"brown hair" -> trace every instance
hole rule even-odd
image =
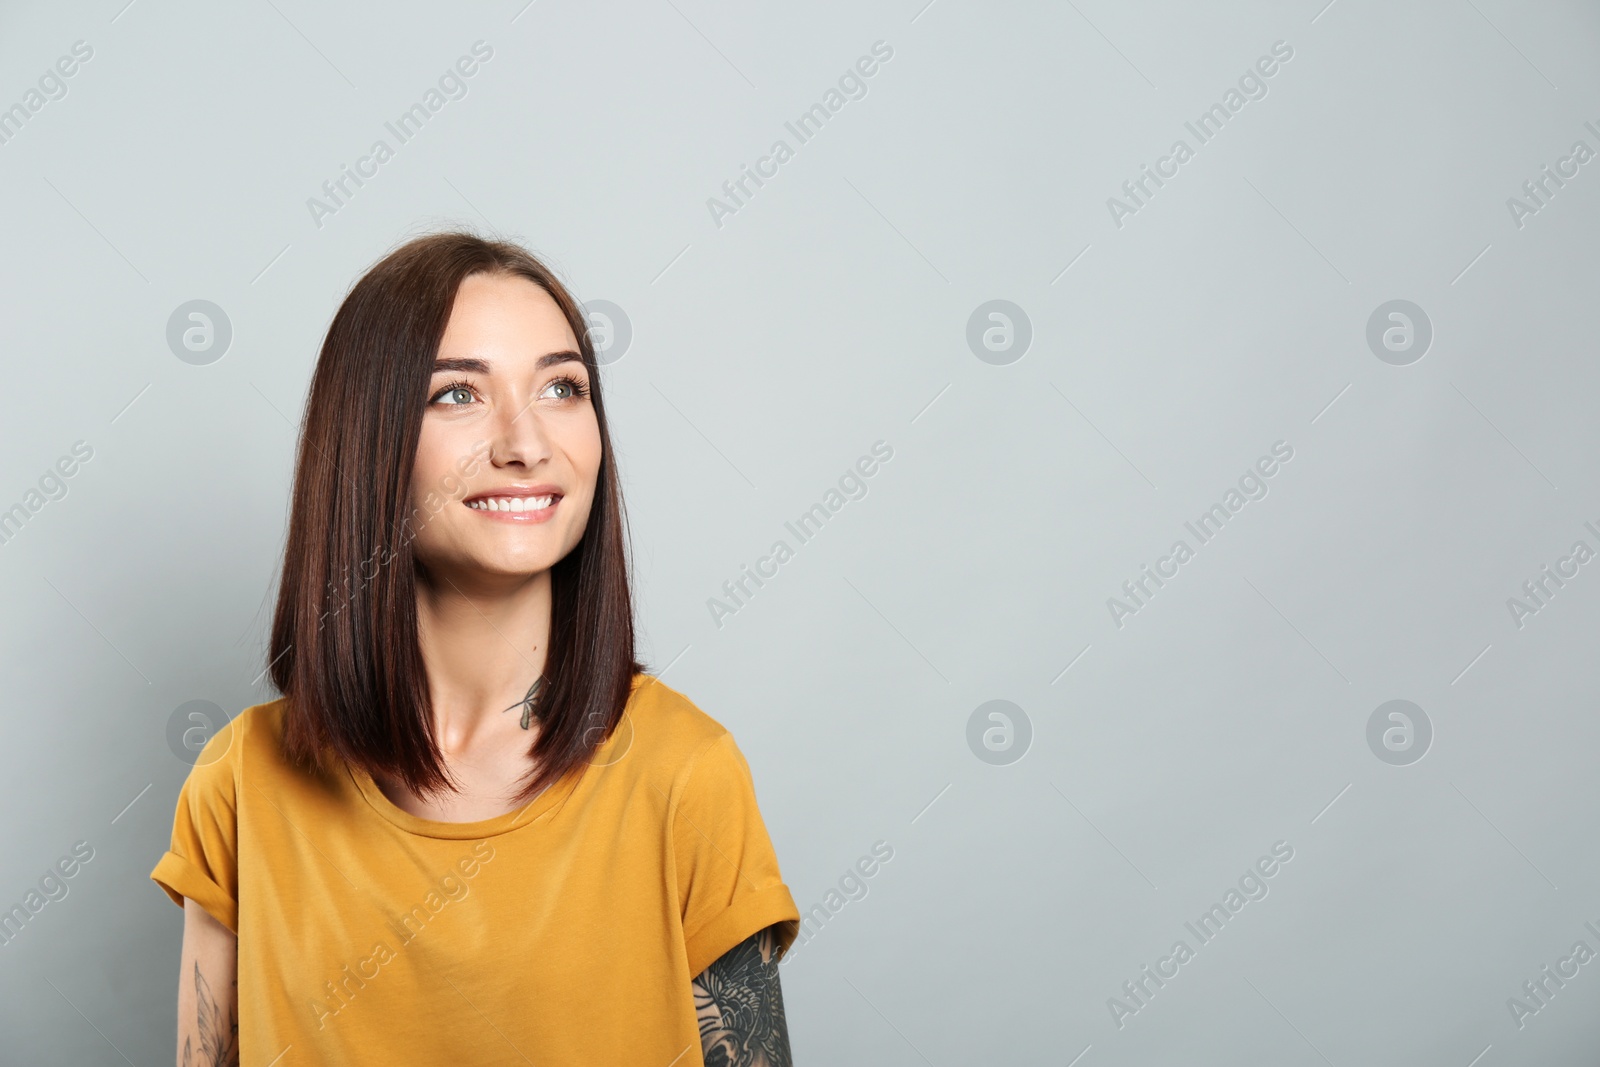
[[[410,240],[376,263],[351,289],[331,322],[315,368],[300,433],[290,518],[269,652],[271,681],[286,697],[284,754],[302,767],[326,772],[337,758],[372,773],[386,772],[422,795],[455,788],[432,734],[430,693],[418,638],[416,567],[411,545],[423,507],[409,500],[413,467],[435,357],[460,285],[467,276],[482,273],[524,277],[552,296],[578,338],[604,454],[584,535],[574,549],[551,568],[552,604],[544,687],[536,709],[540,728],[529,754],[537,767],[518,798],[525,801],[587,762],[619,721],[641,663],[636,661],[624,511],[593,346],[583,311],[554,273],[525,249],[511,243],[448,231]]]

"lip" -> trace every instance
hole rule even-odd
[[[532,486],[514,485],[481,491],[464,498],[461,503],[476,515],[492,521],[516,523],[541,523],[549,520],[560,505],[563,495],[558,487],[546,484]],[[470,507],[471,502],[495,498],[525,498],[553,495],[552,503],[545,508],[533,511],[511,512],[486,510]]]

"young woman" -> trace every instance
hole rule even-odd
[[[636,662],[622,503],[593,348],[580,307],[546,266],[518,246],[447,232],[410,241],[379,262],[353,288],[332,321],[315,370],[302,429],[269,665],[280,699],[247,708],[207,742],[178,797],[171,847],[151,876],[185,912],[179,997],[178,1063],[286,1067],[317,1065],[790,1065],[777,962],[796,936],[799,917],[761,817],[747,763],[727,730]]]

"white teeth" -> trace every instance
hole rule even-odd
[[[548,507],[555,501],[553,494],[540,497],[526,497],[490,498],[471,501],[467,506],[480,510],[507,512],[537,511]]]

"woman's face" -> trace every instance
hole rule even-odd
[[[434,576],[462,585],[482,578],[529,576],[546,570],[568,554],[581,539],[593,501],[602,454],[598,421],[589,395],[590,379],[578,353],[578,342],[557,304],[542,288],[522,277],[475,273],[462,281],[441,341],[420,434],[411,487],[416,556]]]

